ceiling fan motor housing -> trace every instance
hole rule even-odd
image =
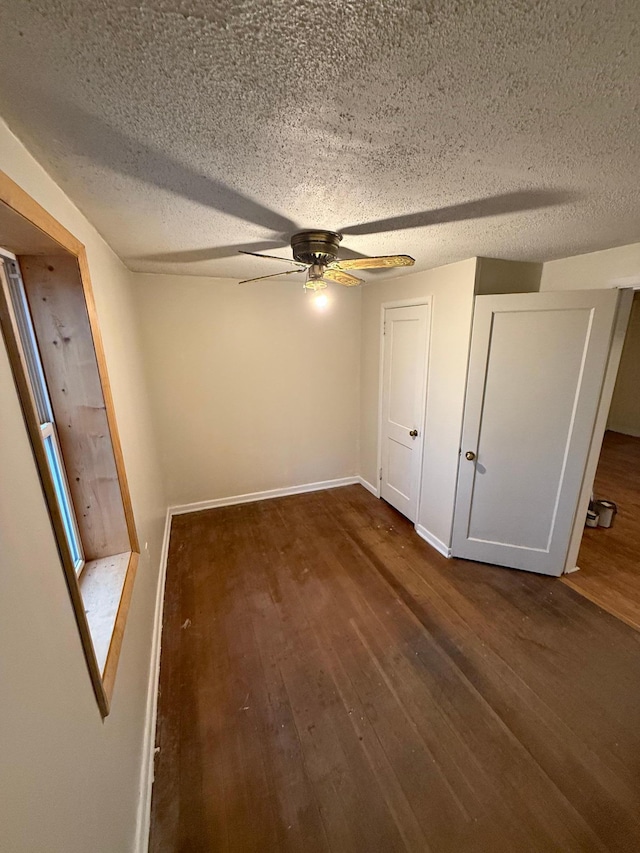
[[[339,246],[343,236],[335,232],[318,230],[320,231],[302,231],[292,235],[291,242],[293,256],[296,261],[312,265],[319,264],[325,266],[337,259]]]

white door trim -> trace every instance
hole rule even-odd
[[[426,439],[426,421],[427,399],[430,377],[432,328],[433,320],[433,298],[431,294],[426,296],[389,301],[381,304],[380,309],[379,346],[378,420],[377,444],[376,493],[376,497],[381,498],[381,486],[380,473],[382,466],[382,431],[383,409],[384,361],[384,336],[385,316],[387,309],[420,306],[425,305],[429,307],[429,319],[427,345],[425,354],[426,364],[424,393],[422,402],[419,427],[423,433],[422,456],[420,462],[420,466],[418,482],[418,499],[417,503],[415,528],[419,522],[423,472],[424,446]]]

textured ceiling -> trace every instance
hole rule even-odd
[[[640,3],[636,0],[571,2],[370,0],[273,0],[266,2],[76,0],[4,0],[0,33],[0,113],[132,269],[241,277],[276,272],[277,265],[236,255],[237,247],[273,251],[298,227],[345,229],[344,246],[359,253],[411,253],[423,269],[477,254],[524,260],[545,260],[640,240]]]

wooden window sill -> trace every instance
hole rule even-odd
[[[110,704],[114,683],[138,560],[138,554],[132,550],[87,562],[78,580],[99,671],[101,676],[104,692]]]

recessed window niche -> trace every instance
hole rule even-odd
[[[27,299],[21,309],[28,313],[31,335],[25,335],[5,261],[2,269],[0,295],[0,323],[3,333],[54,532],[96,698],[103,716],[108,713],[139,552],[138,543],[84,246],[5,175],[0,172],[0,247],[14,255],[13,278],[21,274],[21,291]],[[44,437],[54,433],[72,507],[67,513],[60,501],[60,480],[52,466]],[[43,424],[32,363],[35,356],[45,387],[53,425]],[[69,515],[73,515],[82,560],[69,544]]]

